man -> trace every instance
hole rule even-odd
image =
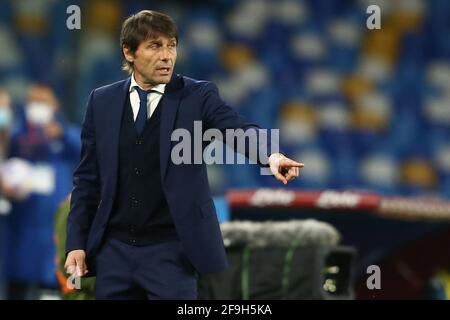
[[[174,164],[169,157],[171,152],[171,134],[175,128],[184,128],[192,132],[194,120],[202,121],[203,129],[214,128],[224,131],[228,128],[248,130],[257,126],[248,123],[220,99],[216,86],[209,82],[196,80],[173,74],[177,53],[178,38],[175,24],[169,16],[153,11],[142,11],[126,19],[122,27],[121,39],[124,67],[132,75],[128,79],[94,90],[89,97],[82,133],[82,157],[74,176],[74,184],[67,230],[66,269],[81,276],[97,273],[95,294],[97,299],[196,299],[198,273],[219,272],[227,267],[226,256],[219,226],[209,189],[205,165]],[[285,183],[297,176],[302,165],[279,154],[270,155],[270,167],[276,178]]]

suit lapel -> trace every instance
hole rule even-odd
[[[127,78],[124,82],[117,94],[113,96],[110,102],[108,107],[109,111],[107,117],[110,120],[106,122],[110,129],[110,141],[108,150],[109,150],[107,159],[110,159],[111,171],[112,169],[114,179],[112,182],[113,191],[112,189],[112,195],[114,195],[116,190],[118,171],[119,145],[119,141],[121,125],[123,113],[128,95],[131,78]]]
[[[167,170],[171,148],[171,137],[177,112],[180,104],[182,92],[182,79],[179,75],[175,75],[167,86],[161,102],[161,106],[160,139],[160,158],[161,178],[164,179]]]

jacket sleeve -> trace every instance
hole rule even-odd
[[[203,89],[202,93],[204,101],[202,111],[202,118],[205,125],[205,129],[217,129],[221,131],[223,139],[222,141],[235,150],[233,151],[243,154],[254,163],[258,163],[261,166],[267,167],[268,161],[272,148],[270,130],[260,128],[257,124],[249,122],[241,115],[237,112],[224,101],[220,97],[217,86],[209,81]],[[231,131],[227,135],[227,129],[242,129],[241,131],[237,130]],[[249,145],[250,141],[254,142],[253,146]],[[244,143],[238,143],[241,138]]]
[[[68,217],[67,226],[66,253],[76,249],[86,249],[86,244],[89,231],[92,221],[98,207],[100,198],[100,182],[96,151],[95,127],[93,109],[95,90],[89,95],[85,117],[83,121],[81,135],[81,157],[80,162],[73,175],[73,187],[71,197],[70,211]]]

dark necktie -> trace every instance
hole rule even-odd
[[[147,97],[151,90],[147,91],[144,90],[136,86],[135,89],[137,90],[139,97],[140,102],[139,105],[139,110],[135,121],[135,125],[138,135],[141,135],[145,127],[145,126],[147,119]]]

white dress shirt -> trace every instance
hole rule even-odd
[[[157,106],[165,91],[166,84],[160,84],[150,89],[155,91],[153,91],[148,94],[147,99],[147,119],[149,119],[153,113]],[[134,121],[136,121],[140,106],[140,102],[139,95],[135,87],[137,86],[143,89],[143,88],[139,86],[135,80],[133,72],[131,77],[131,81],[129,90],[130,94],[130,103],[132,108]]]

